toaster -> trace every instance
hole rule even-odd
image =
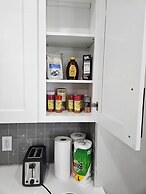
[[[25,155],[23,162],[22,175],[22,184],[25,186],[38,186],[42,185],[44,180],[46,169],[46,148],[43,144],[43,146],[30,146],[26,154]]]

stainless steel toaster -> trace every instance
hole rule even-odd
[[[28,150],[24,158],[23,162],[22,179],[22,184],[25,186],[41,186],[39,185],[43,184],[44,179],[46,170],[46,147],[44,146],[31,146]]]

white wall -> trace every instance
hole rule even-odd
[[[139,151],[135,151],[110,134],[105,130],[101,128],[98,133],[98,161],[99,165],[98,166],[98,173],[97,177],[98,177],[99,184],[103,186],[104,189],[107,194],[146,194],[146,117],[145,115],[144,124],[144,129],[142,141],[141,150]],[[145,108],[146,106],[146,101],[145,103]]]

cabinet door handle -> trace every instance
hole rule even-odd
[[[145,89],[144,87],[143,94],[143,100],[142,111],[142,115],[141,128],[141,139],[143,136],[143,132],[144,118],[144,111],[145,105],[144,107],[145,103]]]

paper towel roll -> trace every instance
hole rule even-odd
[[[74,149],[73,160],[74,158],[73,167],[73,177],[82,185],[87,185],[91,180],[91,174],[92,156],[92,142],[89,140],[85,139],[83,140],[76,140],[74,143]]]
[[[55,159],[54,157],[55,169],[55,176],[62,181],[66,181],[70,177],[71,171],[71,140],[72,142],[71,138],[64,136],[59,136],[55,138],[55,153],[54,155]]]
[[[92,142],[90,140],[86,139],[85,138],[82,142],[82,140],[78,140],[74,142],[74,148],[75,150],[79,148],[80,149],[86,150],[91,148],[92,146]]]
[[[84,133],[79,132],[75,132],[71,134],[71,137],[73,141],[80,140],[84,140],[86,136],[86,134]]]

